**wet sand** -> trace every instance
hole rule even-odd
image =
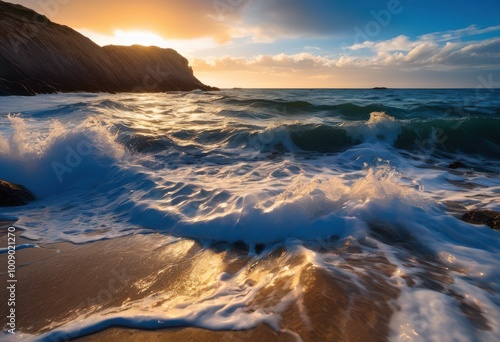
[[[250,331],[222,332],[211,331],[190,327],[179,327],[165,330],[147,331],[113,327],[80,338],[81,341],[102,341],[115,340],[126,341],[145,340],[152,341],[173,340],[236,341],[251,340],[274,341],[317,341],[321,340],[354,341],[385,341],[390,334],[389,325],[399,290],[386,281],[395,269],[382,255],[369,258],[345,244],[335,251],[336,255],[348,254],[348,263],[330,272],[314,267],[301,255],[292,255],[282,247],[263,253],[258,262],[252,261],[244,247],[221,244],[205,247],[192,240],[176,239],[158,234],[130,236],[80,245],[61,243],[17,250],[17,332],[36,335],[48,332],[83,315],[87,317],[109,309],[120,308],[131,302],[159,294],[158,308],[164,303],[160,296],[167,290],[182,298],[203,298],[222,272],[243,275],[248,285],[257,284],[265,275],[275,275],[273,283],[263,287],[247,305],[252,308],[268,308],[275,311],[284,297],[300,290],[301,295],[292,297],[288,305],[282,306],[280,329],[273,329],[263,324]],[[358,274],[359,281],[354,284],[348,273]],[[6,265],[6,254],[0,254],[0,265]],[[7,312],[6,302],[1,301],[0,312]],[[1,273],[0,282],[6,283],[6,273]],[[37,243],[18,238],[18,243]],[[7,291],[2,287],[0,295],[4,299]],[[0,241],[5,246],[5,236],[1,236]],[[358,272],[353,268],[361,268],[364,272]]]

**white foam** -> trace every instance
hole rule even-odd
[[[366,123],[345,125],[346,130],[349,135],[356,140],[364,142],[373,143],[380,141],[384,141],[392,146],[395,143],[402,131],[400,124],[395,119],[395,118],[383,112],[370,112],[370,118]]]
[[[391,323],[393,332],[392,341],[410,341],[419,342],[432,341],[467,342],[477,339],[473,332],[474,330],[466,319],[458,314],[460,310],[457,304],[449,297],[441,293],[428,290],[418,290],[404,290],[398,301],[401,311],[395,315]]]
[[[253,281],[249,282],[248,268],[244,268],[235,274],[231,275],[219,271],[219,267],[223,266],[221,256],[217,254],[212,254],[208,262],[211,267],[195,265],[193,270],[187,276],[186,282],[192,282],[203,287],[203,297],[193,297],[188,294],[182,295],[178,293],[176,289],[166,289],[147,298],[123,304],[120,308],[110,308],[88,317],[83,315],[69,322],[58,322],[57,327],[46,333],[39,336],[29,335],[22,335],[22,341],[43,340],[72,339],[97,332],[115,326],[122,326],[139,329],[161,329],[191,326],[213,330],[243,330],[252,329],[263,323],[267,324],[276,331],[280,331],[280,315],[302,295],[303,291],[299,284],[300,275],[307,265],[306,261],[292,269],[284,268],[270,274],[267,270],[254,270],[250,276]],[[274,286],[274,282],[283,277],[293,278],[292,290],[284,295],[278,302],[265,307],[248,306],[263,289]],[[290,241],[289,246],[290,255],[285,258],[290,259],[303,250],[299,242]],[[255,257],[254,262],[259,260]]]
[[[8,136],[0,137],[0,179],[24,185],[38,197],[43,198],[60,193],[77,184],[81,187],[96,184],[116,160],[120,159],[124,153],[124,148],[114,142],[114,137],[95,118],[89,118],[77,125],[68,128],[56,121],[52,121],[48,130],[39,128],[35,123],[30,127],[29,123],[18,116],[8,116],[13,132]]]
[[[331,236],[368,242],[380,250],[402,273],[409,272],[396,256],[397,247],[385,244],[370,236],[370,227],[384,227],[388,234],[411,239],[448,267],[456,291],[479,303],[493,330],[483,333],[472,327],[450,296],[423,288],[409,288],[401,277],[392,277],[403,292],[397,303],[402,309],[393,316],[393,339],[437,340],[466,339],[489,340],[498,335],[498,301],[480,283],[498,294],[500,279],[498,270],[499,234],[486,227],[467,224],[448,214],[444,202],[453,201],[472,209],[479,207],[498,210],[499,179],[486,172],[454,173],[445,167],[449,160],[437,160],[432,167],[405,157],[392,146],[402,131],[398,121],[384,113],[372,113],[368,122],[344,123],[345,130],[360,144],[334,155],[311,155],[303,159],[291,140],[286,121],[272,124],[254,122],[248,140],[226,149],[211,145],[209,152],[189,134],[195,135],[221,122],[216,103],[201,113],[197,102],[203,94],[191,93],[188,97],[179,94],[141,95],[154,113],[113,111],[102,108],[95,118],[62,118],[57,122],[20,115],[0,119],[7,124],[0,128],[0,178],[24,185],[40,198],[28,206],[0,209],[1,217],[19,218],[17,225],[25,229],[23,236],[48,242],[61,241],[85,242],[151,230],[197,239],[235,242],[242,241],[250,245],[278,242],[284,244],[291,255],[302,254],[316,267],[335,267],[321,260],[316,253],[299,248],[301,242],[322,240]],[[191,325],[213,329],[247,329],[265,321],[277,329],[281,312],[291,303],[301,299],[300,285],[268,311],[245,312],[245,302],[271,280],[262,275],[255,288],[245,287],[245,273],[232,277],[221,272],[212,295],[195,300],[183,298],[178,302],[169,302],[159,311],[153,308],[154,297],[132,303],[119,312],[108,311],[65,324],[57,330],[74,337],[116,324],[139,328],[164,328],[179,325]],[[174,151],[166,149],[153,154],[130,154],[116,140],[115,132],[120,125],[177,140],[182,147]],[[67,165],[72,171],[57,175],[53,163]],[[275,153],[274,147],[279,144],[296,153]],[[68,156],[71,150],[78,151],[79,143],[81,152],[87,147],[92,153]],[[176,137],[174,128],[182,127],[188,133]],[[302,265],[281,274],[300,273]],[[121,99],[112,95],[99,95],[98,99]],[[42,337],[51,338],[59,333],[52,331]],[[493,170],[498,162],[490,161]],[[471,157],[468,163],[479,162]],[[460,187],[461,182],[472,186]],[[69,102],[76,100],[68,95]]]

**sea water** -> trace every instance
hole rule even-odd
[[[500,234],[488,227],[468,224],[459,219],[467,210],[500,210],[500,96],[493,89],[435,90],[281,90],[237,89],[208,92],[145,94],[63,94],[0,98],[0,179],[24,185],[34,193],[38,200],[24,207],[0,209],[0,218],[13,219],[33,245],[64,241],[82,244],[134,234],[160,233],[172,238],[200,241],[208,250],[213,242],[242,243],[249,246],[249,257],[258,261],[262,250],[269,252],[278,246],[287,250],[289,257],[300,255],[303,261],[273,274],[274,279],[299,274],[309,267],[349,278],[353,288],[362,287],[362,276],[372,265],[371,256],[382,256],[393,271],[379,275],[398,290],[389,323],[392,340],[493,341],[500,337],[499,268]],[[303,287],[298,280],[280,299],[280,305],[246,310],[249,301],[271,280],[264,274],[252,289],[244,286],[248,273],[235,276],[218,275],[216,295],[184,304],[180,310],[151,311],[147,298],[134,305],[61,325],[60,330],[74,336],[115,324],[139,328],[163,328],[182,324],[212,329],[248,329],[264,321],[278,331],[286,303],[300,299]],[[446,275],[446,281],[432,278],[427,261],[435,262]],[[355,246],[356,252],[339,253],[339,246]],[[474,319],[463,307],[476,309]],[[302,321],[311,320],[304,309]],[[461,168],[448,167],[458,161]]]

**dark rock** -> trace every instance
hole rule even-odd
[[[15,206],[19,206],[24,205],[31,201],[35,200],[35,196],[28,190],[24,187],[20,185],[15,184],[0,180],[0,207]]]
[[[244,242],[240,240],[234,242],[232,246],[237,250],[242,252],[247,253],[249,252],[249,246]]]
[[[462,220],[469,223],[474,224],[479,224],[486,225],[490,227],[495,230],[500,231],[500,213],[498,212],[487,210],[475,210],[467,213],[462,216]]]
[[[389,88],[385,87],[374,87],[373,90],[386,90]]]
[[[265,248],[266,247],[265,244],[259,243],[255,245],[255,251],[257,254],[261,254]]]
[[[448,168],[453,169],[458,169],[462,168],[464,169],[468,167],[463,163],[459,161],[456,161],[452,163],[448,166]]]
[[[156,47],[133,46],[129,47],[117,46],[100,47],[89,39],[69,27],[53,23],[44,16],[24,7],[0,1],[0,95],[32,95],[40,93],[73,92],[158,92],[182,90],[187,91],[198,89],[205,90],[218,90],[202,83],[195,77],[185,58],[172,49],[163,49]]]

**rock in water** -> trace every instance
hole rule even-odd
[[[468,167],[465,164],[459,161],[456,161],[454,162],[449,165],[448,164],[448,168],[453,169],[465,169]]]
[[[196,78],[186,59],[174,50],[139,46],[126,47],[108,46],[103,48],[69,27],[54,23],[44,16],[22,6],[0,1],[0,95],[34,95],[40,93],[73,92],[157,92],[183,90],[188,91],[197,89],[206,90],[217,90],[205,85]]]
[[[15,206],[19,206],[27,204],[27,203],[36,199],[34,195],[28,190],[24,187],[20,185],[15,184],[0,180],[0,207]]]
[[[486,225],[490,227],[495,230],[500,231],[500,213],[498,212],[486,210],[475,210],[467,213],[462,216],[462,220],[469,223],[474,224],[481,224]]]

